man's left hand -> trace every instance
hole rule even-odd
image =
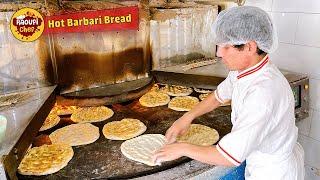
[[[157,164],[166,161],[171,161],[179,158],[185,155],[183,153],[187,147],[188,144],[184,143],[174,143],[172,144],[168,144],[164,146],[156,152],[155,153],[152,160]]]

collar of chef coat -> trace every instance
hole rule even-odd
[[[260,62],[253,66],[243,71],[239,72],[237,76],[237,80],[241,81],[243,80],[250,79],[255,76],[259,74],[264,67],[269,63],[269,58],[267,54]]]

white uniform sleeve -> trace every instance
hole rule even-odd
[[[261,143],[267,135],[270,130],[271,125],[270,124],[271,114],[270,105],[272,108],[272,100],[264,90],[260,88],[256,88],[249,91],[246,98],[241,106],[232,128],[231,132],[222,138],[216,147],[219,152],[227,159],[232,163],[237,166],[241,164],[245,160],[249,154],[255,150]]]
[[[214,92],[214,94],[216,98],[220,103],[224,103],[226,101],[231,99],[233,90],[233,80],[234,72],[230,71],[226,79],[218,85],[217,89]]]

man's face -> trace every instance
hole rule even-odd
[[[218,45],[217,54],[217,56],[222,58],[223,63],[227,66],[228,69],[233,71],[238,70],[236,71],[241,71],[247,68],[249,64],[249,63],[246,57],[248,56],[248,54],[246,50],[246,46],[243,50],[240,50],[236,48],[231,45]]]

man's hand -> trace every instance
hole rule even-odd
[[[184,115],[173,123],[172,125],[167,131],[165,136],[167,140],[167,143],[170,144],[176,141],[176,137],[185,133],[188,129],[193,119],[191,116],[186,113],[185,115]]]
[[[211,93],[208,97],[199,103],[192,109],[188,112],[186,113],[180,118],[174,122],[172,126],[168,129],[165,136],[166,136],[167,142],[169,144],[175,142],[177,136],[185,133],[188,129],[193,119],[213,110],[213,109],[217,108],[220,104],[220,103],[215,97],[214,93]]]
[[[190,157],[188,158],[194,159],[201,162],[214,165],[233,166],[235,166],[221,154],[217,150],[216,146],[201,146],[185,143],[174,143],[172,144],[168,144],[164,146],[160,149],[153,155],[152,159],[155,164],[158,164],[165,161],[171,161],[179,158],[183,156]]]
[[[188,145],[189,144],[182,143],[175,143],[171,144],[168,144],[164,146],[156,152],[155,153],[153,156],[152,160],[157,164],[158,164],[165,161],[171,161],[179,158],[185,155],[183,153],[186,149]]]

